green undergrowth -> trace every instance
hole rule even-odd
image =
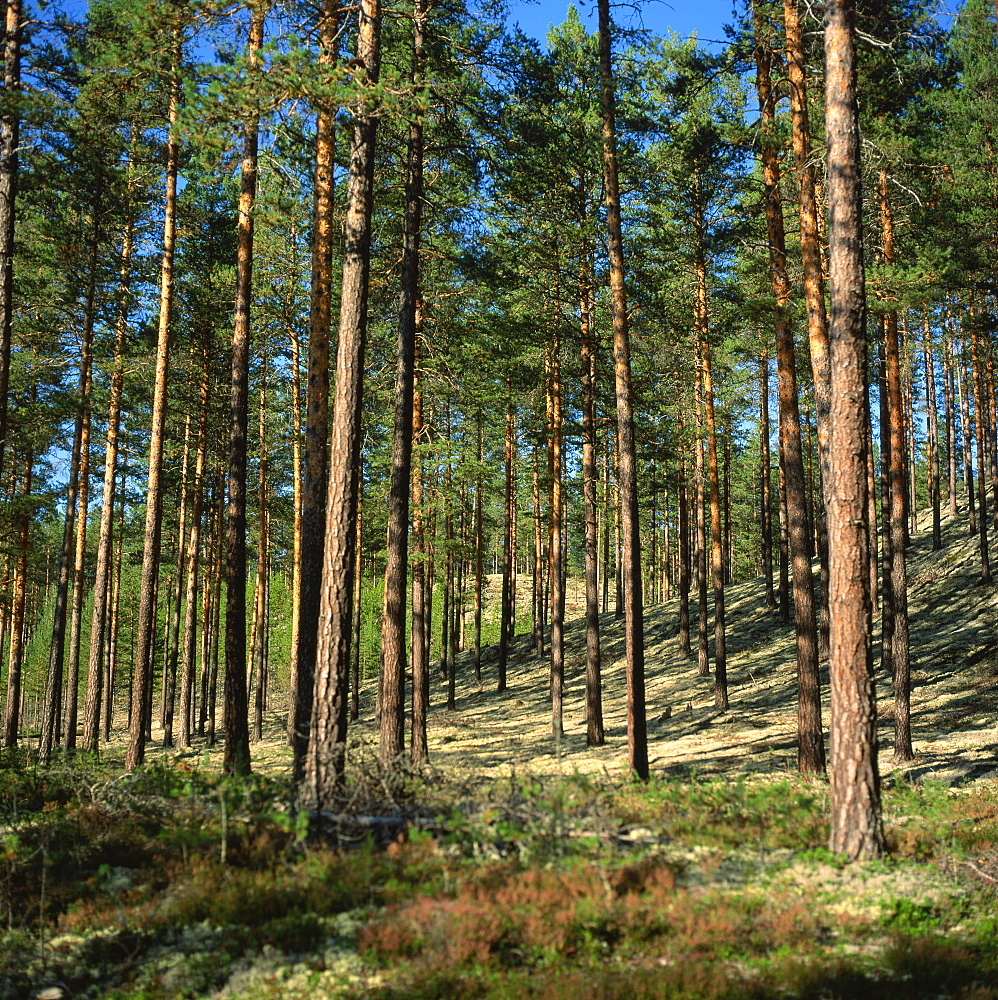
[[[460,781],[433,776],[394,785],[375,773],[350,774],[336,824],[313,830],[284,787],[266,778],[226,779],[189,768],[147,767],[130,774],[81,756],[43,768],[24,754],[0,759],[0,1000],[31,997],[46,986],[60,986],[67,997],[139,1000],[225,996],[247,998],[337,997],[406,998],[764,998],[998,998],[998,801],[993,789],[900,784],[885,792],[885,821],[892,854],[884,861],[850,865],[827,851],[827,785],[794,778],[632,782],[587,776]]]

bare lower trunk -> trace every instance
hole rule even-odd
[[[556,313],[552,339],[547,352],[548,386],[548,453],[549,499],[548,570],[550,605],[550,687],[552,710],[552,734],[557,744],[563,735],[564,657],[564,615],[565,601],[562,559],[562,395],[560,365],[560,339],[557,323],[561,316]]]
[[[830,342],[831,360],[829,534],[832,543],[830,554],[831,793],[832,805],[831,849],[853,858],[880,856],[885,849],[880,812],[880,784],[877,763],[876,711],[872,664],[866,472],[868,421],[864,275],[862,245],[862,202],[856,80],[853,0],[827,0],[825,8],[826,106],[828,159]]]
[[[426,563],[425,514],[423,506],[423,464],[420,458],[415,465],[412,487],[412,606],[411,623],[412,701],[411,759],[414,767],[421,767],[429,761],[426,724],[429,701],[429,648],[426,638],[426,594],[427,580]],[[417,371],[414,384],[413,407],[413,439],[418,439],[423,433],[423,403]],[[422,309],[418,307],[416,316],[417,330],[417,346],[422,327]]]
[[[974,486],[974,476],[972,458],[972,435],[966,371],[963,345],[955,352],[955,380],[956,394],[959,402],[962,452],[964,471],[964,486],[967,498],[969,535],[977,535],[977,504]]]
[[[247,774],[250,770],[248,714],[246,628],[246,528],[248,384],[253,263],[254,224],[253,214],[256,192],[259,127],[258,113],[252,112],[243,126],[243,147],[238,218],[236,280],[230,396],[228,492],[226,527],[226,596],[224,718],[225,739],[223,768],[227,774]],[[254,8],[248,43],[250,66],[257,66],[262,45],[265,9]]]
[[[703,443],[699,436],[694,442],[695,505],[696,531],[694,560],[695,566],[695,580],[698,598],[698,676],[708,676],[710,672],[709,661],[707,554],[706,510],[704,490],[704,472]],[[700,415],[698,402],[697,425],[700,428]]]
[[[803,773],[824,773],[825,763],[821,711],[817,632],[810,561],[811,551],[807,511],[807,488],[803,460],[793,332],[788,312],[791,293],[787,264],[777,145],[774,138],[775,116],[770,75],[772,55],[761,11],[757,5],[755,16],[757,83],[762,123],[762,147],[765,205],[770,256],[771,286],[776,303],[775,320],[781,463],[785,482],[788,539],[793,568],[792,578],[797,660],[798,698],[798,769]],[[820,271],[820,261],[811,260],[811,265]]]
[[[580,295],[582,411],[582,457],[584,524],[585,591],[587,648],[586,661],[586,699],[587,745],[600,747],[605,741],[602,706],[601,660],[599,621],[598,561],[597,540],[597,484],[595,406],[596,389],[595,360],[592,326],[591,260],[587,251],[580,263],[579,291]]]
[[[696,282],[694,321],[698,343],[697,351],[700,361],[701,385],[703,395],[706,438],[711,532],[710,561],[714,600],[715,674],[715,706],[721,711],[726,711],[728,706],[724,589],[724,569],[720,489],[711,351],[708,335],[707,288],[703,212],[698,199],[696,220],[694,224],[696,245],[694,267]],[[700,179],[698,175],[694,177],[694,189],[699,197]]]
[[[14,573],[14,590],[12,599],[10,632],[11,636],[8,660],[7,694],[3,746],[8,749],[16,749],[21,715],[22,675],[24,644],[25,613],[28,577],[28,566],[30,549],[31,519],[27,510],[27,499],[31,493],[33,469],[33,452],[29,450],[25,457],[25,470],[22,493],[25,500],[25,511],[19,519],[17,558]]]
[[[67,750],[75,750],[77,742],[78,702],[86,559],[86,544],[90,490],[91,378],[90,348],[85,345],[87,378],[81,400],[82,418],[80,425],[79,462],[79,487],[75,545],[72,575],[72,605],[70,619],[70,634],[66,692],[66,731],[65,746]],[[91,286],[88,292],[87,314],[92,316],[94,307],[97,260],[97,226],[96,221],[90,262]],[[88,320],[85,340],[92,340],[93,320]]]
[[[288,722],[289,738],[294,751],[293,780],[297,784],[303,780],[313,702],[316,647],[318,630],[328,468],[329,345],[332,291],[332,258],[335,227],[334,208],[334,154],[335,110],[322,103],[316,116],[316,134],[313,235],[312,248],[304,470],[302,490],[301,551],[298,636],[292,670]],[[319,66],[328,69],[337,61],[340,5],[337,0],[322,0],[319,22]]]
[[[312,804],[319,810],[330,806],[340,784],[345,764],[356,539],[354,530],[359,490],[364,359],[366,343],[375,144],[377,120],[370,106],[358,107],[352,129],[345,229],[345,248],[330,449],[330,461],[315,686],[308,758],[306,767]],[[357,68],[372,86],[377,84],[380,56],[380,0],[361,0]]]
[[[115,491],[121,410],[124,376],[123,368],[125,344],[129,322],[129,294],[134,227],[129,217],[122,240],[117,315],[115,323],[114,365],[111,380],[105,451],[105,461],[101,516],[98,538],[88,668],[88,677],[83,736],[83,748],[92,751],[97,749],[100,730],[101,705],[102,697],[110,697],[110,692],[103,692],[104,658],[108,639],[106,632],[112,564],[112,545]]]
[[[196,645],[197,599],[201,551],[201,535],[204,500],[204,478],[207,455],[208,410],[210,395],[209,360],[208,338],[202,346],[203,360],[194,475],[192,486],[192,505],[189,555],[186,568],[185,607],[181,664],[179,745],[184,748],[190,745],[193,726],[194,689]]]
[[[987,394],[982,373],[979,338],[976,326],[972,326],[971,337],[971,363],[976,421],[978,484],[979,509],[978,510],[979,544],[982,572],[981,581],[983,585],[989,586],[993,583],[990,563],[988,533],[989,523],[987,509],[987,480],[989,425]]]
[[[423,128],[421,115],[415,114],[409,125],[405,220],[396,376],[387,554],[384,589],[386,610],[382,625],[382,663],[380,741],[380,758],[383,767],[391,767],[404,751],[406,652],[405,648],[409,518],[413,429],[412,425],[417,315],[419,296],[419,255],[423,186]],[[423,36],[426,14],[426,0],[416,0],[413,12],[412,79],[414,87],[421,86],[423,74]]]
[[[505,422],[505,511],[501,611],[497,692],[506,691],[508,650],[513,626],[514,525],[516,514],[516,487],[515,474],[516,446],[515,442],[516,426],[512,400],[509,399]]]
[[[924,316],[924,335],[923,356],[926,379],[927,452],[928,486],[932,515],[932,550],[937,551],[942,548],[941,527],[941,494],[939,444],[938,409],[935,382],[935,364],[929,315],[927,311]]]
[[[957,446],[954,369],[951,333],[946,332],[944,339],[944,359],[943,363],[944,377],[945,425],[946,430],[947,456],[948,511],[951,517],[957,517]]]
[[[773,608],[777,607],[773,574],[773,537],[769,403],[769,357],[764,353],[759,360],[760,426],[760,492],[759,496],[760,522],[760,540],[762,571],[765,585],[766,607]]]
[[[888,312],[884,318],[884,348],[890,446],[888,470],[891,552],[890,577],[892,635],[891,662],[895,701],[895,736],[894,759],[901,762],[913,759],[910,723],[910,673],[906,562],[907,524],[907,491],[904,435],[905,423],[903,403],[897,312]],[[886,170],[880,170],[878,180],[884,261],[889,267],[894,261],[893,216],[889,197]]]
[[[604,181],[607,216],[618,442],[623,592],[625,635],[629,768],[639,779],[647,779],[649,773],[646,729],[644,639],[639,513],[628,319],[618,180],[614,82],[612,66],[609,0],[599,0],[599,47]]]
[[[71,576],[76,580],[75,565],[85,546],[85,535],[82,542],[76,532],[79,503],[86,503],[87,490],[80,488],[81,473],[89,473],[89,400],[91,381],[91,350],[94,327],[97,233],[95,221],[91,258],[91,270],[84,308],[84,322],[77,393],[77,412],[71,456],[63,539],[60,558],[49,665],[45,693],[39,754],[46,761],[57,744],[65,717],[62,713],[66,628]],[[75,748],[76,704],[76,685],[78,681],[78,641],[75,660],[71,655],[71,668],[75,665],[77,670],[69,673],[67,689],[66,708],[72,715],[73,734],[71,738],[67,735],[67,749]],[[87,461],[83,460],[83,446],[87,445]],[[79,576],[82,588],[82,565]]]
[[[165,662],[163,676],[163,747],[174,746],[174,726],[182,603],[184,592],[183,582],[188,559],[187,542],[188,476],[190,460],[190,440],[191,416],[188,412],[185,422],[183,455],[181,465],[180,506],[178,522],[176,572],[167,614],[167,623],[169,647]]]

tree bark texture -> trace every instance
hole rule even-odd
[[[884,348],[889,446],[887,475],[889,494],[890,568],[891,668],[895,699],[895,735],[894,758],[901,763],[913,759],[910,723],[910,673],[906,559],[908,487],[906,477],[905,448],[905,423],[902,387],[897,312],[891,311],[884,316]],[[878,180],[884,264],[889,267],[894,262],[895,252],[893,217],[889,195],[887,172],[881,168]],[[885,593],[884,608],[888,604]]]
[[[238,213],[236,283],[230,392],[228,493],[226,524],[226,590],[224,724],[225,736],[223,767],[226,774],[248,774],[250,769],[247,678],[246,609],[246,532],[248,389],[254,241],[254,205],[256,193],[259,132],[258,112],[253,111],[243,125],[242,137],[243,146]],[[262,7],[253,10],[248,41],[250,72],[258,71],[266,10]]]
[[[629,767],[639,779],[648,779],[648,767],[645,694],[644,632],[641,571],[640,532],[629,335],[618,177],[614,82],[612,64],[609,0],[599,0],[599,54],[601,89],[602,147],[608,234],[618,448],[618,481],[620,492],[623,594],[624,607]]]
[[[596,393],[595,348],[593,333],[593,307],[591,283],[592,269],[591,258],[586,248],[580,261],[579,282],[581,345],[582,435],[582,463],[583,485],[586,630],[586,700],[587,746],[601,746],[605,743],[602,703],[598,562],[596,433],[595,410]]]
[[[375,144],[377,121],[374,108],[366,100],[355,111],[351,134],[345,230],[345,245],[329,460],[330,472],[326,510],[325,537],[314,698],[307,766],[308,785],[313,805],[320,810],[330,806],[341,782],[345,760],[356,541],[355,524],[359,489],[364,359],[366,343]],[[357,74],[372,85],[377,85],[380,63],[381,8],[379,0],[362,0],[359,12]]]
[[[417,768],[424,766],[429,758],[426,726],[429,701],[429,648],[425,621],[427,577],[423,472],[423,461],[420,457],[415,463],[412,485],[412,603],[411,626],[412,690],[412,725],[410,741],[411,764]],[[423,400],[417,367],[415,371],[413,401],[413,437],[416,441],[423,436]],[[423,303],[418,299],[416,317],[416,344],[418,348],[422,327]]]
[[[775,113],[771,82],[772,52],[759,5],[755,9],[755,55],[757,71],[757,88],[762,118],[761,137],[765,207],[770,255],[771,285],[775,301],[775,321],[781,455],[786,493],[787,527],[791,561],[797,656],[798,697],[798,768],[803,773],[823,773],[826,768],[822,728],[817,633],[810,559],[810,534],[807,515],[807,489],[803,461],[793,333],[789,313],[791,287],[787,269],[784,225],[777,146],[775,140]]]
[[[412,428],[417,312],[419,297],[419,257],[423,188],[423,127],[421,114],[415,112],[409,123],[401,290],[398,333],[391,474],[388,508],[387,559],[385,573],[385,613],[382,624],[382,662],[380,740],[380,758],[383,767],[391,767],[404,751],[406,651],[406,597],[408,569],[409,510],[412,458]],[[416,0],[413,12],[412,67],[411,79],[414,87],[421,87],[423,78],[426,0]]]
[[[877,760],[876,707],[872,663],[866,468],[869,417],[867,391],[865,283],[862,246],[862,199],[856,83],[854,0],[826,0],[824,31],[826,66],[826,121],[828,167],[829,327],[831,372],[829,533],[830,553],[831,798],[832,804],[830,848],[853,858],[881,856],[885,848],[880,809],[880,784]]]
[[[20,710],[22,691],[22,673],[24,646],[24,628],[32,518],[29,509],[33,472],[33,452],[29,449],[25,455],[25,468],[22,492],[23,508],[18,519],[17,540],[17,557],[15,565],[10,628],[11,636],[8,659],[7,695],[5,713],[3,746],[8,749],[17,748],[20,719]]]
[[[562,487],[563,463],[562,453],[563,425],[559,322],[560,316],[556,310],[551,339],[547,348],[548,445],[549,511],[548,554],[548,577],[550,617],[550,689],[552,709],[552,733],[557,747],[564,733],[563,718],[564,674],[564,626],[565,598],[562,554],[563,534],[563,510]]]
[[[334,164],[335,109],[322,105],[317,109],[311,278],[302,511],[300,581],[297,646],[292,666],[288,727],[294,755],[293,779],[297,784],[303,780],[312,711],[324,541],[328,467],[329,344],[332,296],[332,262],[334,239]],[[338,0],[322,0],[319,22],[320,67],[333,67],[337,57],[340,6]]]
[[[208,416],[210,396],[210,367],[209,340],[206,332],[202,348],[202,368],[192,495],[191,525],[186,570],[183,636],[180,663],[180,713],[179,743],[182,748],[190,745],[193,727],[194,689],[196,649],[197,598],[201,555],[201,536],[204,500],[204,481],[207,457],[208,433]]]

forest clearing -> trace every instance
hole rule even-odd
[[[222,779],[218,751],[156,749],[140,772],[124,773],[124,744],[118,741],[97,764],[86,755],[40,768],[24,759],[0,771],[4,853],[0,866],[6,913],[0,953],[0,997],[171,1000],[175,998],[518,998],[843,998],[998,998],[998,660],[996,588],[980,586],[973,539],[957,519],[945,519],[943,549],[932,551],[930,532],[912,537],[913,763],[891,766],[889,685],[881,683],[881,755],[889,859],[848,864],[828,851],[828,784],[796,775],[793,632],[766,604],[759,579],[731,588],[731,709],[718,716],[691,659],[675,655],[676,601],[648,608],[651,780],[628,780],[620,685],[607,669],[607,746],[585,749],[579,718],[578,670],[566,671],[567,726],[560,757],[553,752],[546,669],[525,635],[516,639],[507,692],[492,691],[486,655],[480,688],[467,655],[460,664],[457,707],[449,712],[437,680],[429,720],[431,767],[400,785],[386,782],[377,762],[367,684],[339,808],[311,837],[289,798],[290,752],[277,715],[272,738],[252,744],[256,778]],[[570,665],[585,646],[578,620],[566,629]]]

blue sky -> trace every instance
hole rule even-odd
[[[662,0],[639,0],[633,3],[611,5],[612,16],[622,27],[643,27],[663,36],[670,28],[684,38],[695,31],[703,42],[724,41],[723,24],[733,22],[733,0],[677,0],[673,4]],[[549,25],[564,22],[570,0],[510,0],[510,23],[518,23],[524,32],[543,41]],[[578,0],[576,6],[583,21],[592,31],[596,30],[596,0]]]

